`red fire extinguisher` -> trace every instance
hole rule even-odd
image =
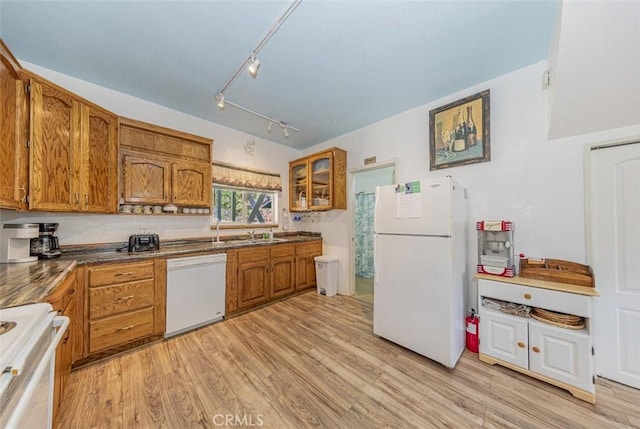
[[[466,346],[468,350],[474,353],[478,353],[479,349],[479,343],[478,330],[479,320],[473,308],[470,312],[466,319]]]

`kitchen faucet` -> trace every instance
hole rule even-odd
[[[252,231],[248,231],[249,236],[250,234],[250,239],[253,240],[255,240],[255,230],[250,230]]]

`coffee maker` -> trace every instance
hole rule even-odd
[[[37,259],[52,259],[61,256],[61,252],[59,249],[58,237],[54,235],[58,227],[58,223],[39,223],[39,237],[31,239],[30,254],[39,258]]]
[[[37,261],[38,257],[30,256],[30,242],[34,237],[38,237],[38,224],[4,224],[0,233],[0,263],[16,263]]]

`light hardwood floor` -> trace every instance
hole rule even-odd
[[[358,299],[367,301],[368,302],[373,303],[373,278],[369,278],[357,276],[355,278],[355,283],[356,289],[355,293]]]
[[[567,392],[504,368],[481,363],[475,354],[466,351],[453,371],[372,334],[372,304],[365,299],[344,296],[326,297],[310,292],[199,330],[108,359],[71,373],[57,428],[181,428],[253,427],[276,428],[462,428],[493,427],[516,428],[640,428],[640,391],[604,380],[597,383],[597,405],[592,405],[574,398]]]

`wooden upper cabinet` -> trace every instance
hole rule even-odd
[[[0,208],[22,209],[26,208],[28,180],[28,154],[26,146],[27,137],[24,133],[27,124],[24,86],[20,79],[21,66],[0,38]]]
[[[117,203],[117,117],[110,113],[92,106],[83,106],[81,118],[82,142],[82,150],[81,177],[80,181],[82,201],[81,210],[91,212],[115,212]]]
[[[32,79],[30,85],[31,128],[30,143],[30,209],[52,211],[76,211],[79,207],[80,191],[78,187],[80,142],[80,106],[78,101],[69,93]]]
[[[113,114],[84,102],[76,96],[52,84],[32,78],[30,85],[30,195],[29,208],[35,210],[58,211],[71,211],[112,213],[116,211],[117,181],[116,167],[117,145],[117,118]]]
[[[172,195],[173,203],[179,205],[210,206],[211,198],[211,167],[207,164],[203,164],[179,162],[172,163]]]
[[[123,151],[121,155],[123,168],[122,173],[123,197],[125,202],[135,203],[168,204],[170,200],[171,168],[169,161],[161,159],[145,154],[141,156],[141,154],[134,152]]]
[[[305,211],[310,210],[315,211],[335,209],[346,209],[346,151],[335,147],[315,154],[290,162],[290,211]]]
[[[212,140],[197,136],[125,118],[120,118],[119,134],[121,153],[121,193],[123,203],[152,204],[166,204],[171,203],[182,206],[192,206],[209,207],[211,203],[211,150]]]

